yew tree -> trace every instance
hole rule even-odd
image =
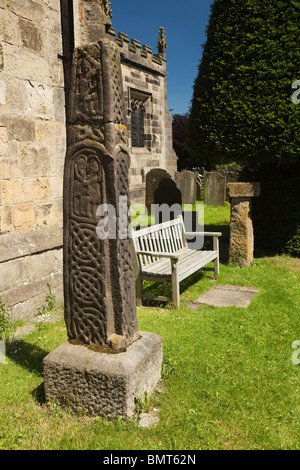
[[[207,37],[194,86],[194,92],[190,111],[189,128],[189,145],[195,158],[217,164],[236,162],[243,167],[255,168],[269,163],[284,164],[299,161],[300,139],[300,105],[295,105],[291,98],[295,90],[291,86],[296,80],[300,80],[300,49],[299,45],[300,27],[300,2],[289,0],[215,0],[211,8],[211,13],[207,31]]]

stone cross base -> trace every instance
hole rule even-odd
[[[251,208],[251,199],[260,195],[260,183],[229,183],[227,186],[227,192],[230,199],[231,207],[230,235],[229,256],[229,263],[236,263],[242,266],[250,266],[253,261],[254,245],[254,239]]]
[[[156,334],[144,332],[140,332],[141,338],[128,347],[124,353],[111,354],[90,350],[84,345],[77,345],[66,342],[43,359],[46,401],[60,405],[78,413],[109,418],[133,416],[135,409],[135,401],[137,397],[143,400],[146,393],[149,398],[161,377],[162,359],[162,338]]]

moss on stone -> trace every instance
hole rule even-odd
[[[87,344],[81,341],[77,340],[69,340],[69,343],[75,345],[83,346],[92,351],[101,353],[110,354],[117,354],[121,353],[126,352],[127,348],[122,348],[118,350],[109,347],[94,343]]]

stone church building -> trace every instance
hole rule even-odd
[[[15,319],[32,317],[44,301],[50,287],[60,301],[63,297],[62,268],[62,208],[63,176],[66,146],[66,123],[68,119],[68,94],[70,83],[71,59],[74,48],[107,37],[118,44],[120,52],[131,161],[130,176],[131,202],[145,203],[145,176],[150,169],[157,167],[164,168],[173,176],[177,168],[177,158],[172,146],[172,119],[167,107],[167,83],[165,34],[162,27],[158,33],[157,52],[153,52],[150,47],[122,33],[116,33],[112,25],[112,14],[109,0],[0,0],[0,294],[13,308]]]

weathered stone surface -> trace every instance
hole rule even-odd
[[[3,51],[3,47],[1,43],[0,44],[0,70],[1,72],[4,68],[4,62]]]
[[[36,215],[36,226],[40,227],[48,225],[62,225],[63,221],[63,204],[62,199],[56,199],[54,200],[50,200],[46,202],[40,202],[35,205]]]
[[[198,176],[197,173],[192,172],[187,170],[183,170],[180,172],[175,172],[175,180],[176,184],[181,192],[182,198],[182,204],[196,204],[197,196],[197,180]]]
[[[48,180],[43,178],[37,178],[30,180],[8,180],[3,182],[3,187],[2,191],[3,203],[6,204],[19,203],[49,199],[50,190],[50,186]]]
[[[25,85],[27,97],[26,104],[27,102],[26,113],[29,117],[33,115],[36,118],[50,119],[54,117],[55,113],[54,107],[53,92],[53,87],[33,81],[33,80],[25,81]]]
[[[50,275],[37,280],[27,281],[21,284],[1,292],[3,297],[7,300],[8,304],[12,307],[15,313],[14,318],[28,317],[32,316],[31,312],[26,312],[26,306],[23,305],[26,301],[27,305],[35,305],[35,309],[43,304],[46,296],[49,292],[49,288],[47,284],[51,285],[51,291],[55,291],[57,303],[58,302],[63,299],[62,278],[62,271],[58,270]],[[39,303],[35,302],[39,299]],[[31,303],[31,298],[34,301]]]
[[[111,25],[111,20],[105,13],[99,1],[97,0],[82,0],[74,10],[75,22],[75,41],[76,47],[81,47],[89,43],[92,43],[97,41],[105,36],[105,25]]]
[[[260,183],[228,183],[227,188],[228,194],[230,198],[231,208],[230,234],[229,253],[229,262],[239,264],[243,266],[250,266],[253,261],[254,251],[254,235],[251,210],[252,211],[251,197],[258,197],[260,194]]]
[[[16,232],[2,235],[1,238],[0,263],[18,258],[39,252],[40,254],[44,251],[50,250],[58,248],[62,248],[63,241],[62,234],[62,227],[57,226],[53,227],[48,227],[29,230],[25,232]],[[9,205],[8,208],[11,214],[11,208]],[[10,223],[12,223],[10,217]]]
[[[10,114],[0,114],[0,123],[7,128],[8,138],[9,141],[16,140],[22,142],[33,141],[35,138],[35,124],[34,120],[28,118],[20,115]]]
[[[0,280],[1,292],[7,291],[13,288],[17,289],[21,286],[26,285],[39,279],[47,279],[47,283],[51,278],[51,274],[59,272],[61,270],[62,262],[62,249],[55,249],[42,253],[38,253],[31,256],[25,256],[0,264]]]
[[[3,234],[12,230],[12,215],[11,206],[2,206],[4,207],[0,207],[0,234]]]
[[[32,22],[22,18],[20,18],[20,23],[19,21],[21,35],[21,39],[24,46],[32,51],[40,53],[42,50],[43,45],[42,42],[41,28],[37,25]]]
[[[14,77],[14,79],[20,79],[25,81],[30,80],[47,85],[51,85],[51,72],[50,74],[51,66],[42,57],[32,53],[29,49],[25,48],[20,49],[17,45],[10,45],[6,44],[3,49],[5,68],[5,72]]]
[[[215,172],[207,173],[204,179],[204,204],[207,205],[218,206],[222,206],[225,204],[226,194],[226,190],[225,177],[220,174],[221,173]]]
[[[36,225],[35,217],[35,213],[34,204],[30,202],[27,203],[19,204],[15,204],[12,209],[13,217],[13,222],[15,230],[26,230]]]
[[[4,81],[2,80],[0,80],[0,105],[4,105],[6,102],[6,85]]]
[[[230,233],[229,256],[229,262],[233,263],[237,263],[244,266],[248,266],[252,263],[253,259],[254,241],[253,228],[251,216],[251,201],[232,202],[231,212]]]
[[[152,333],[140,332],[141,338],[128,347],[126,351],[118,354],[108,354],[91,350],[85,346],[65,343],[45,357],[43,361],[46,400],[68,407],[76,412],[80,411],[90,415],[96,415],[114,418],[118,416],[127,417],[133,415],[135,411],[135,398],[139,397],[142,401],[145,393],[150,396],[161,377],[162,355],[162,338]]]
[[[197,304],[202,304],[220,307],[234,306],[247,308],[249,306],[253,298],[258,291],[258,288],[240,286],[228,285],[224,285],[222,286],[215,286],[198,298],[195,302]]]
[[[227,183],[227,192],[230,198],[242,198],[259,197],[260,195],[260,183],[235,182],[231,183]]]
[[[153,427],[157,425],[159,421],[159,417],[152,413],[141,413],[139,417],[139,419],[138,426],[145,429]]]
[[[6,4],[9,9],[14,12],[18,15],[23,16],[26,18],[39,22],[44,15],[44,8],[42,4],[34,0],[7,0]]]
[[[92,342],[108,346],[109,338],[114,334],[123,337],[126,347],[138,338],[138,325],[136,313],[133,250],[132,240],[125,234],[119,236],[120,197],[126,197],[125,215],[129,206],[129,186],[128,177],[129,159],[124,100],[121,77],[120,58],[118,47],[106,38],[98,42],[75,50],[73,61],[73,74],[70,98],[70,122],[68,130],[68,148],[66,158],[64,177],[64,270],[65,318],[69,339],[75,339],[87,343]],[[99,205],[109,204],[115,209],[116,237],[98,237],[97,230],[99,219],[96,212]]]
[[[19,173],[18,160],[13,158],[6,157],[4,158],[0,158],[0,172],[2,180],[8,179],[19,176]]]

